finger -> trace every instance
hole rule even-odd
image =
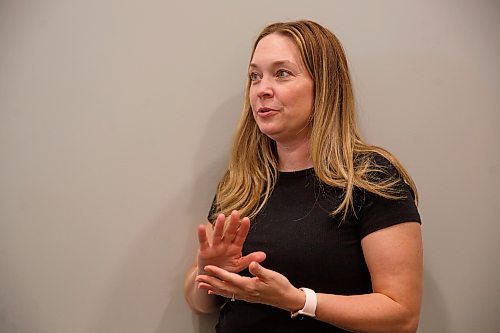
[[[253,278],[244,277],[237,274],[231,273],[212,265],[207,265],[204,270],[211,275],[204,274],[196,276],[196,280],[200,289],[205,289],[219,295],[230,298],[234,295],[240,295],[239,299],[245,299],[246,291],[254,283]]]
[[[236,300],[235,295],[235,293],[233,293],[226,291],[223,292],[219,290],[215,289],[211,289],[207,291],[207,294],[212,295],[216,295],[224,297],[229,299],[232,301]]]
[[[212,287],[208,285],[206,286],[208,287],[200,288],[201,289],[207,290],[207,294],[212,295],[216,295],[221,296],[226,298],[230,298],[232,300],[235,293],[229,292],[231,291],[225,291],[221,290]]]
[[[208,294],[214,294],[226,297],[232,297],[232,293],[233,294],[231,291],[223,290],[216,288],[213,286],[207,283],[203,282],[199,282],[198,285],[198,289],[202,289],[207,291]],[[227,295],[230,294],[230,296]]]
[[[228,244],[232,243],[235,237],[240,223],[239,214],[236,210],[231,213],[231,217],[228,226],[225,231],[223,237],[223,241],[227,244]]]
[[[208,265],[204,267],[205,271],[210,274],[210,277],[216,278],[227,283],[236,284],[234,285],[241,283],[243,277],[238,274],[229,272],[223,269],[213,265]]]
[[[198,285],[198,289],[203,289],[208,290],[212,289],[212,286],[211,285],[204,282],[199,282]]]
[[[249,266],[249,270],[251,274],[259,278],[260,279],[265,280],[270,278],[274,272],[271,270],[265,268],[258,263],[256,262],[252,262]]]
[[[203,225],[199,225],[197,231],[199,243],[199,250],[202,251],[206,250],[210,246],[208,240],[205,226]]]
[[[262,262],[266,259],[266,253],[261,251],[256,251],[258,252],[253,252],[247,255],[240,258],[238,262],[238,271],[240,271],[249,267],[249,265],[253,262],[261,263]]]
[[[242,247],[245,241],[249,231],[250,225],[250,221],[248,217],[244,217],[241,221],[240,225],[233,242],[236,246],[241,247]]]
[[[214,276],[204,275],[199,275],[195,278],[198,283],[199,288],[210,289],[217,289],[223,291],[221,292],[226,292],[232,289],[232,285],[226,281],[220,279]]]
[[[231,221],[235,221],[233,222],[238,223],[240,222],[240,216],[239,211],[235,210],[234,209],[231,213]]]
[[[219,214],[216,220],[214,230],[213,236],[212,245],[217,245],[221,242],[223,234],[224,227],[225,221],[225,215],[223,214]]]

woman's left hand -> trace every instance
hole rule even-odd
[[[269,305],[290,311],[294,311],[302,308],[305,302],[305,294],[299,289],[294,287],[285,276],[281,274],[263,267],[257,262],[252,262],[249,266],[249,271],[255,277],[247,277],[234,273],[229,272],[216,266],[210,265],[205,266],[205,271],[212,275],[198,275],[196,279],[199,283],[199,288],[206,289],[209,294],[215,294],[229,298],[234,298],[252,303],[260,303]]]

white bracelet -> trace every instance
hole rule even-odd
[[[305,294],[305,302],[304,307],[300,310],[291,313],[291,318],[294,318],[299,315],[303,315],[307,316],[315,318],[313,317],[317,316],[315,315],[317,304],[317,297],[316,293],[312,290],[307,288],[300,288]]]

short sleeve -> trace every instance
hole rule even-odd
[[[406,222],[414,222],[421,223],[421,219],[415,203],[414,194],[410,187],[399,174],[394,166],[393,167],[386,159],[383,173],[384,177],[394,177],[397,181],[396,186],[400,199],[388,199],[365,190],[361,192],[363,198],[358,217],[359,229],[360,237],[363,238],[367,235],[381,229],[394,225]]]

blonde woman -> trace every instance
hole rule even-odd
[[[414,182],[397,159],[386,150],[366,143],[358,132],[352,88],[346,58],[340,42],[329,30],[310,20],[271,24],[262,31],[255,42],[249,66],[244,112],[237,130],[228,167],[218,186],[207,224],[198,226],[199,249],[196,262],[186,275],[184,291],[187,302],[196,313],[209,313],[221,310],[216,332],[415,332],[418,326],[422,288],[422,252],[420,218],[416,206],[417,192]]]

